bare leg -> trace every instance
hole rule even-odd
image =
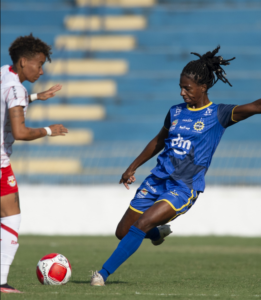
[[[130,228],[142,215],[142,214],[136,212],[129,208],[128,208],[118,225],[116,231],[116,237],[120,240],[127,234]]]
[[[157,203],[152,206],[143,214],[138,213],[128,208],[118,225],[116,231],[116,237],[120,240],[127,234],[131,226],[133,225],[138,228],[147,233],[153,228],[157,226],[165,224],[171,219],[175,216],[176,212],[172,208],[167,202],[162,201],[162,202]]]
[[[170,220],[176,215],[176,213],[173,209],[167,202],[163,201],[157,203],[152,206],[142,215],[140,217],[133,225],[139,229],[146,233],[152,229],[153,228],[157,226],[165,224]]]
[[[15,193],[7,195],[1,197],[1,218],[2,218],[18,214],[20,214],[20,208],[19,197],[19,193]]]

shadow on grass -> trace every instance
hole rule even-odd
[[[71,281],[71,283],[80,284],[90,284],[91,281],[89,280],[85,281],[73,280],[75,281]],[[120,281],[110,281],[105,283],[107,284],[105,285],[116,284],[125,284],[128,282]]]
[[[107,284],[105,285],[116,284],[126,284],[129,282],[119,281],[110,281],[105,283]]]

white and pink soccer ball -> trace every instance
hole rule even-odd
[[[57,253],[52,253],[47,255],[46,255],[38,262],[36,270],[36,274],[39,281],[44,285],[63,285],[67,283],[70,279],[72,272],[70,263],[65,256],[62,255]]]

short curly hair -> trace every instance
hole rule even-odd
[[[11,45],[9,49],[9,54],[13,62],[13,64],[16,64],[21,57],[32,58],[35,54],[39,53],[43,53],[46,57],[49,62],[51,62],[50,54],[51,55],[52,54],[51,50],[51,46],[48,45],[38,38],[36,38],[31,34],[27,36],[21,36],[16,39]]]

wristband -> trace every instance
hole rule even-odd
[[[52,131],[50,127],[45,127],[43,128],[47,131],[47,135],[50,136],[52,135]]]
[[[30,97],[31,102],[32,102],[38,99],[37,94],[36,92],[35,94],[31,94]]]

